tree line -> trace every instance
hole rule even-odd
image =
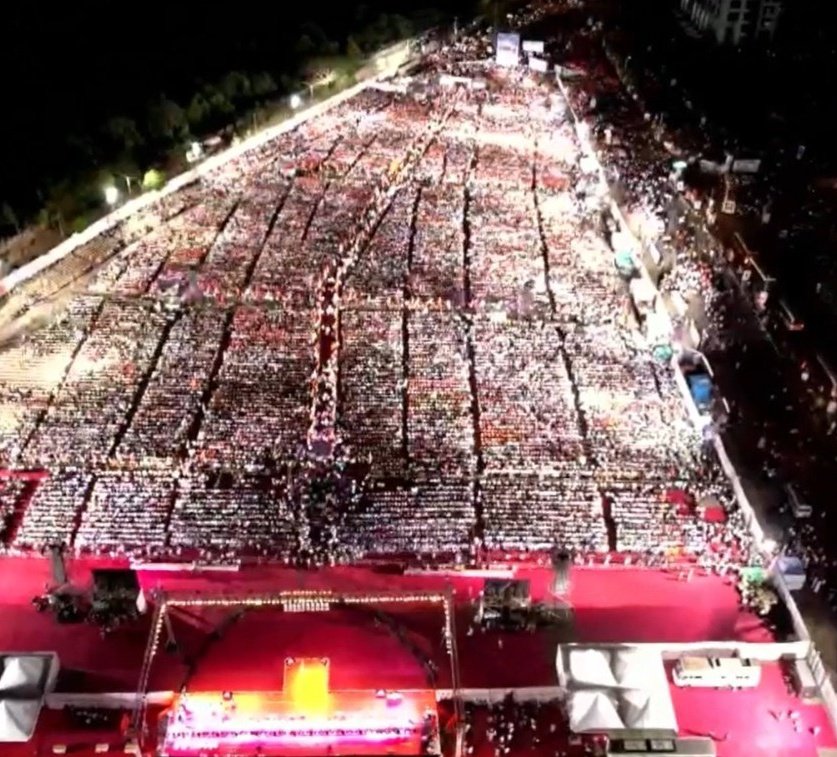
[[[274,51],[268,35],[258,38],[246,34],[235,37],[235,50],[220,50],[215,58],[212,48],[225,39],[215,25],[198,25],[182,56],[188,56],[197,44],[210,48],[208,56],[194,65],[209,70],[230,59],[244,64],[212,76],[197,75],[184,82],[174,67],[179,65],[168,44],[173,75],[166,77],[165,66],[155,62],[167,87],[148,94],[137,104],[129,90],[101,94],[87,113],[82,111],[63,135],[59,133],[25,146],[26,158],[9,149],[6,176],[0,179],[0,236],[7,236],[34,222],[68,233],[81,230],[106,210],[104,187],[115,187],[121,198],[164,185],[167,176],[184,169],[190,144],[212,136],[224,143],[282,114],[294,92],[309,96],[350,84],[365,57],[388,44],[450,20],[457,12],[469,12],[472,2],[451,3],[443,10],[411,7],[394,13],[385,7],[387,0],[380,0],[376,6],[351,6],[352,17],[320,22],[300,21],[276,40]],[[108,86],[107,72],[99,72],[94,84],[101,91]],[[62,99],[62,113],[74,108],[70,96]],[[33,128],[46,132],[42,115]]]

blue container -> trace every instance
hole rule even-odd
[[[711,377],[704,375],[690,376],[688,382],[689,388],[696,405],[700,408],[704,408],[709,406],[711,402],[712,392],[712,386]]]

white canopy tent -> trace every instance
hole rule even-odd
[[[0,743],[23,742],[29,741],[33,736],[45,696],[54,689],[59,669],[58,656],[52,652],[22,654],[0,654]],[[0,754],[4,753],[0,746]]]
[[[24,742],[29,740],[33,735],[41,706],[40,699],[2,699],[0,703],[0,742]]]
[[[0,697],[4,698],[11,697],[19,698],[32,697],[38,698],[42,692],[49,664],[49,658],[41,656],[22,656],[8,657],[3,660],[3,669],[0,675]]]
[[[571,730],[577,733],[606,733],[614,735],[627,731],[643,731],[658,736],[677,734],[678,727],[662,658],[658,649],[641,645],[629,646],[614,645],[588,646],[565,645],[558,648],[557,664],[559,681],[566,690]]]
[[[572,649],[569,654],[569,670],[571,678],[578,686],[611,688],[617,684],[611,667],[610,653],[606,650],[598,649]]]
[[[621,649],[613,653],[612,668],[618,687],[625,689],[643,689],[649,684],[649,676],[655,669],[656,665],[660,660],[659,654],[648,652],[641,648],[632,648],[630,649]]]
[[[576,733],[597,732],[607,732],[624,729],[621,717],[617,711],[615,702],[605,691],[583,690],[574,694],[570,701],[570,726],[572,731]]]

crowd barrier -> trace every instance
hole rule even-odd
[[[616,650],[621,648],[649,650],[666,660],[677,659],[684,656],[717,657],[737,657],[765,662],[775,662],[781,660],[809,660],[811,643],[807,638],[785,642],[759,643],[736,641],[659,642],[648,643],[598,644],[582,643],[572,643],[561,645],[569,649],[598,647]]]
[[[195,562],[171,562],[165,563],[143,562],[131,562],[130,568],[136,571],[173,572],[239,572],[241,569],[241,562],[215,564],[211,563]]]
[[[400,48],[411,45],[409,40],[390,47],[373,57],[373,60],[391,60],[395,68],[378,71],[374,77],[361,81],[349,88],[307,108],[278,125],[270,127],[207,159],[196,167],[176,176],[161,189],[146,193],[125,203],[81,232],[74,234],[49,251],[13,271],[0,280],[0,297],[7,295],[20,285],[58,262],[75,250],[102,234],[106,233],[137,213],[150,207],[156,202],[197,181],[205,175],[247,152],[257,148],[298,127],[306,121],[320,115],[360,93],[373,82],[391,76],[403,62]]]
[[[531,687],[479,689],[459,689],[458,693],[462,701],[477,704],[489,705],[501,703],[510,697],[517,702],[549,702],[562,699],[565,691],[561,686],[549,686],[547,687]],[[436,694],[437,702],[453,699],[453,691],[449,689],[437,689]]]
[[[45,696],[45,705],[50,709],[62,709],[66,707],[114,709],[127,710],[132,709],[136,702],[136,693],[132,692],[75,693],[65,692],[54,692]],[[166,705],[171,703],[175,695],[175,691],[148,692],[148,703],[154,705]]]
[[[785,603],[791,616],[795,632],[800,640],[808,645],[805,656],[814,674],[833,729],[837,732],[837,695],[827,669],[814,645],[798,607],[781,574],[774,575],[774,583],[781,598]],[[758,545],[765,545],[765,534],[720,438],[715,436],[713,442],[723,469],[731,484],[748,526]],[[578,117],[571,103],[568,92],[560,77],[556,77],[556,81],[572,118],[579,140],[585,153],[595,161],[601,180],[607,184],[606,175],[596,152],[587,136],[589,130]],[[611,206],[612,211],[626,232],[631,231],[624,214],[616,201],[612,199]],[[641,255],[636,255],[637,268],[645,279],[652,280],[645,267]]]
[[[510,688],[460,689],[458,693],[463,701],[478,704],[491,704],[500,703],[510,697],[519,702],[529,702],[533,701],[544,702],[554,701],[562,698],[564,691],[560,686],[548,686],[544,687],[526,687]],[[49,709],[62,709],[66,707],[83,707],[113,709],[129,709],[135,704],[136,694],[125,692],[93,693],[53,693],[46,695],[45,703]],[[171,703],[175,696],[175,691],[152,691],[147,694],[148,705],[166,705]],[[435,694],[437,701],[453,700],[453,689],[436,689]]]

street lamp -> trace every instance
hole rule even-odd
[[[290,96],[290,106],[292,110],[297,110],[302,104],[302,97],[298,94],[295,93]]]
[[[113,185],[109,185],[104,188],[104,197],[107,204],[112,207],[116,204],[119,198],[119,192],[117,188]]]

